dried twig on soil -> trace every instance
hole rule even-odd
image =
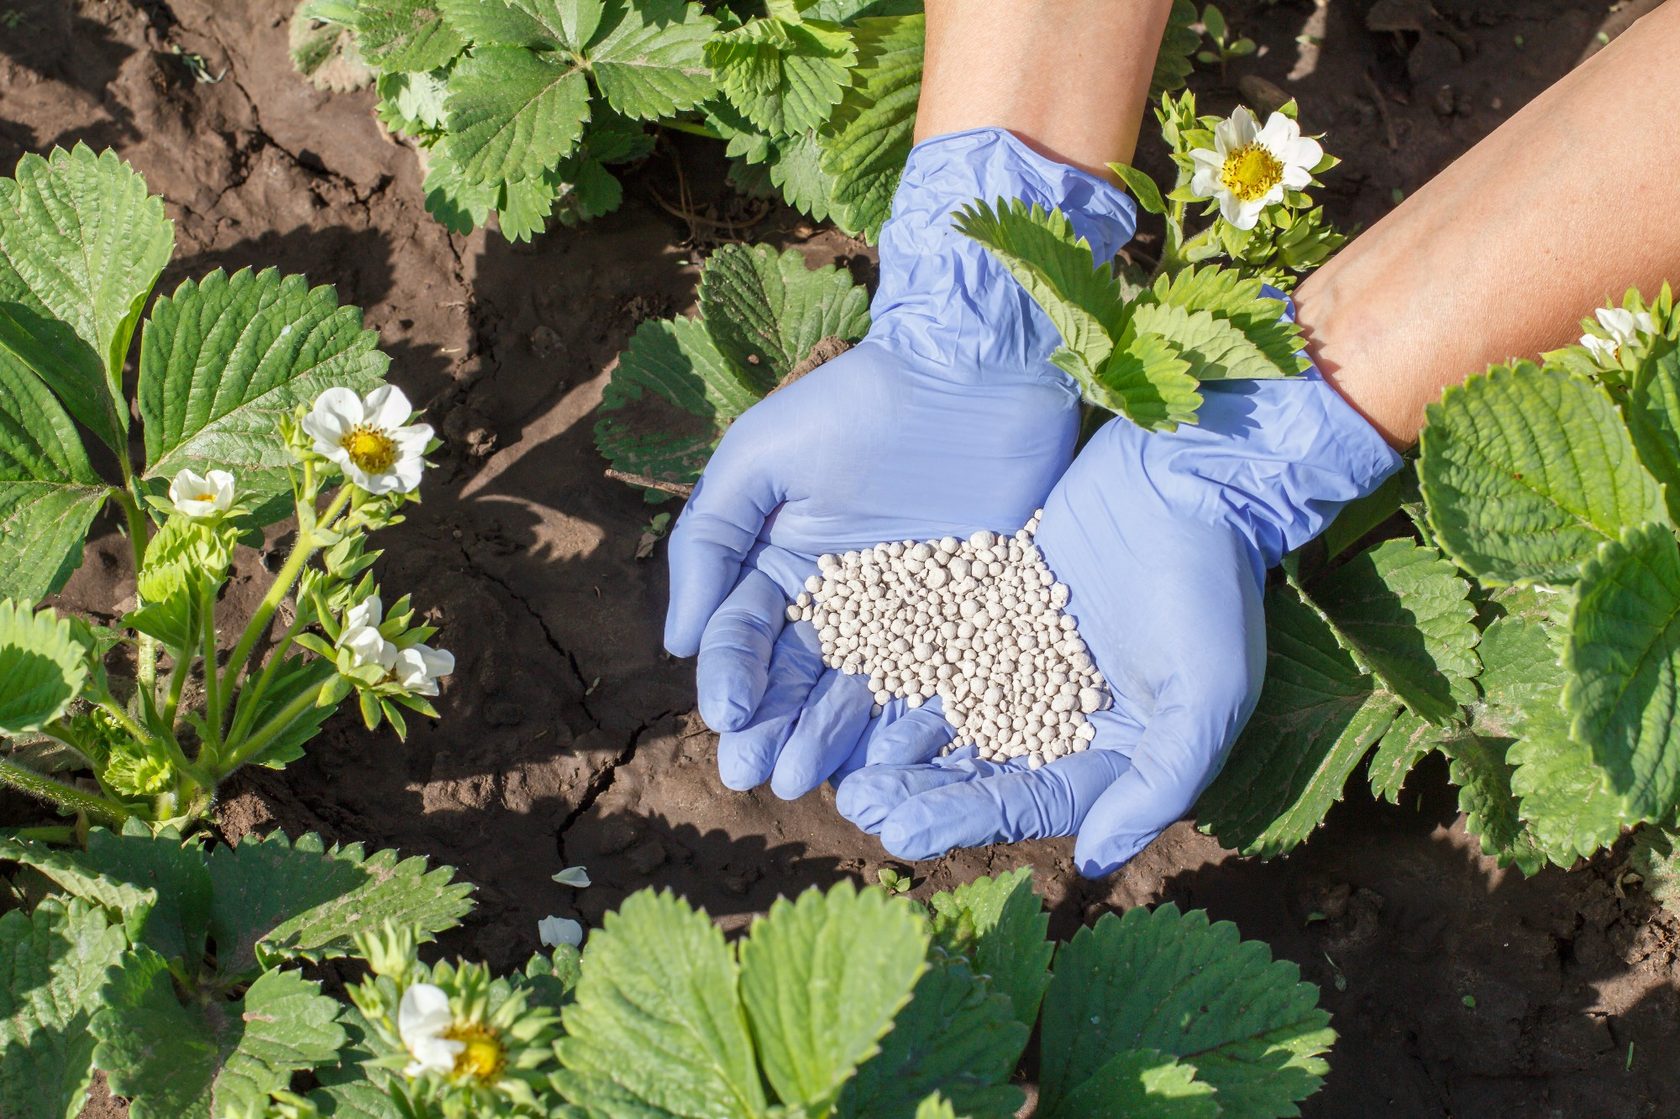
[[[610,468],[603,472],[607,478],[635,486],[669,494],[687,499],[692,494],[695,487],[690,483],[678,483]]]

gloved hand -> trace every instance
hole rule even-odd
[[[934,138],[913,149],[880,240],[880,277],[869,334],[860,344],[749,409],[728,430],[672,532],[669,548],[671,595],[664,643],[674,656],[697,654],[700,714],[720,734],[719,767],[724,784],[742,790],[766,782],[782,797],[800,797],[841,768],[877,757],[868,741],[898,710],[873,721],[867,679],[825,669],[810,625],[785,625],[786,610],[822,554],[868,547],[885,540],[967,535],[982,527],[1020,526],[1039,505],[1071,459],[1079,418],[1077,389],[1046,360],[1060,341],[1047,317],[984,249],[951,228],[953,212],[976,199],[1019,198],[1064,210],[1101,260],[1110,259],[1135,228],[1131,200],[1103,180],[1040,156],[1005,130],[983,129]],[[931,756],[924,752],[889,756],[911,762]]]
[[[1188,810],[1217,773],[1258,696],[1265,666],[1263,576],[1285,553],[1316,535],[1345,503],[1372,490],[1401,464],[1400,458],[1315,370],[1298,379],[1205,384],[1199,425],[1151,434],[1124,419],[1111,420],[1088,444],[1050,495],[1036,540],[1051,571],[1070,588],[1069,609],[1114,698],[1113,707],[1091,716],[1097,732],[1090,749],[1031,770],[1021,761],[999,764],[975,760],[971,747],[929,764],[871,766],[846,776],[837,792],[838,809],[901,858],[925,860],[954,847],[1076,834],[1075,864],[1090,877],[1119,867]],[[913,754],[919,744],[949,741],[950,729],[932,706],[908,713],[879,734],[881,756]]]

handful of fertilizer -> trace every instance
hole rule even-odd
[[[866,550],[819,556],[819,569],[789,609],[789,619],[809,621],[817,629],[824,663],[844,673],[868,676],[877,706],[902,697],[912,709],[937,696],[955,733],[946,751],[973,744],[982,759],[1000,761],[1025,757],[1032,768],[1087,747],[1096,733],[1087,716],[1110,705],[1108,690],[1068,614],[1069,588],[1055,581],[1033,539],[1042,511],[1011,537],[982,530],[967,538],[882,543]]]

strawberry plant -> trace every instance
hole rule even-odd
[[[873,238],[885,219],[911,142],[921,79],[924,26],[920,0],[770,0],[762,14],[743,18],[724,5],[709,11],[681,0],[304,0],[293,17],[292,55],[299,72],[322,89],[348,89],[375,82],[379,120],[423,151],[427,209],[453,231],[468,232],[496,213],[502,235],[520,242],[543,230],[550,219],[571,225],[618,208],[623,188],[608,167],[646,156],[652,142],[643,125],[651,123],[724,141],[736,184],[752,193],[775,194],[818,220],[830,219],[850,233]],[[1182,86],[1202,37],[1191,0],[1176,0],[1156,66],[1153,89],[1158,95]]]
[[[103,1069],[112,1094],[127,1097],[133,1119],[214,1119],[266,1110],[270,1092],[288,1088],[293,1072],[334,1063],[348,1040],[342,1006],[294,965],[357,955],[360,939],[390,923],[400,924],[415,942],[455,926],[471,908],[468,885],[453,882],[453,871],[385,850],[369,856],[360,845],[326,847],[313,835],[291,842],[281,835],[208,850],[168,829],[156,832],[132,822],[119,834],[95,827],[81,852],[0,837],[0,860],[19,862],[59,890],[0,921],[0,1111],[10,1119],[65,1119],[81,1113],[92,1072]]]
[[[139,176],[114,156],[80,147],[21,159],[14,179],[0,179],[0,615],[0,781],[80,819],[116,826],[128,820],[189,824],[207,812],[218,783],[244,764],[280,767],[295,759],[338,704],[355,692],[369,728],[387,720],[403,734],[403,708],[435,715],[428,701],[453,659],[426,644],[434,629],[416,622],[406,596],[383,610],[366,535],[398,521],[420,480],[432,435],[397,388],[382,383],[389,363],[354,307],[340,307],[333,290],[273,271],[213,272],[158,299],[143,323],[141,313],[172,250],[173,228]],[[134,604],[107,627],[34,605],[61,587],[79,562],[93,519],[108,502],[123,511],[136,580]],[[238,548],[288,516],[297,518],[297,537],[251,619],[235,631],[218,601]],[[77,425],[100,442],[110,477],[97,469]],[[131,460],[131,414],[140,417],[142,460]],[[137,376],[124,375],[138,330]],[[41,829],[41,834],[69,839],[71,827]],[[223,630],[238,637],[223,657]]]
[[[1314,988],[1259,943],[1241,941],[1234,926],[1167,906],[1107,915],[1060,947],[1045,939],[1048,919],[1024,869],[938,894],[928,908],[848,883],[776,902],[737,944],[729,944],[709,918],[670,893],[638,892],[592,934],[582,951],[559,947],[503,978],[474,963],[420,963],[413,934],[397,923],[357,940],[374,973],[349,991],[355,1006],[342,1023],[350,1040],[307,1095],[285,1092],[248,1115],[485,1116],[845,1117],[849,1119],[1010,1119],[1024,1100],[1012,1078],[1036,1024],[1040,1041],[1038,1114],[1061,1119],[1107,1114],[1282,1117],[1318,1088],[1333,1035]]]
[[[377,73],[378,115],[389,129],[414,141],[424,154],[426,208],[450,229],[467,233],[496,212],[503,236],[526,241],[552,218],[570,224],[617,209],[623,189],[608,167],[646,154],[651,142],[642,125],[699,105],[712,89],[702,50],[717,24],[698,4],[673,0],[357,0],[308,0],[294,16],[306,43],[316,23],[349,31],[355,56]],[[320,46],[298,60],[319,74]]]
[[[1444,754],[1463,809],[1486,854],[1531,873],[1548,863],[1566,867],[1614,842],[1629,825],[1669,823],[1680,806],[1680,753],[1669,714],[1680,673],[1680,648],[1663,624],[1680,606],[1680,547],[1675,538],[1675,484],[1680,478],[1680,323],[1667,288],[1651,303],[1630,291],[1622,306],[1601,310],[1578,345],[1476,375],[1431,406],[1419,451],[1416,502],[1406,503],[1421,543],[1395,539],[1308,575],[1302,562],[1268,600],[1270,661],[1260,704],[1223,774],[1198,805],[1199,818],[1224,842],[1251,854],[1278,854],[1307,838],[1363,759],[1373,792],[1394,801],[1411,767],[1432,751]],[[1400,504],[1398,485],[1386,497],[1375,495],[1334,540],[1349,541]],[[1660,835],[1644,849],[1662,850]]]
[[[1110,164],[1144,209],[1165,217],[1163,252],[1151,271],[1096,259],[1062,213],[1003,199],[974,202],[957,215],[957,228],[983,245],[1009,270],[1056,326],[1064,342],[1050,360],[1079,384],[1087,402],[1156,430],[1194,421],[1201,381],[1284,377],[1306,369],[1298,330],[1275,294],[1292,285],[1294,273],[1328,254],[1337,242],[1303,188],[1336,162],[1315,140],[1301,136],[1290,106],[1270,117],[1263,129],[1243,106],[1225,121],[1196,117],[1192,93],[1163,95],[1158,120],[1180,170],[1180,182],[1165,199],[1149,178],[1130,166]],[[1185,233],[1189,200],[1205,197],[1213,221],[1192,236]],[[1311,251],[1282,245],[1292,236],[1305,237]],[[1212,263],[1223,254],[1231,266]]]

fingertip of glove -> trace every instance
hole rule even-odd
[[[749,722],[753,713],[733,695],[701,695],[699,699],[699,710],[705,724],[717,733],[729,733],[743,729]]]
[[[1106,877],[1131,860],[1160,833],[1156,831],[1140,835],[1134,833],[1122,836],[1111,836],[1088,841],[1082,836],[1076,841],[1074,862],[1081,876],[1090,879]]]
[[[773,793],[781,799],[791,801],[801,798],[821,784],[824,777],[814,776],[808,772],[780,764],[770,778],[770,786]]]
[[[868,834],[877,833],[886,814],[881,808],[879,795],[876,789],[876,775],[865,769],[860,769],[846,776],[836,790],[835,800],[836,808],[840,815]]]

